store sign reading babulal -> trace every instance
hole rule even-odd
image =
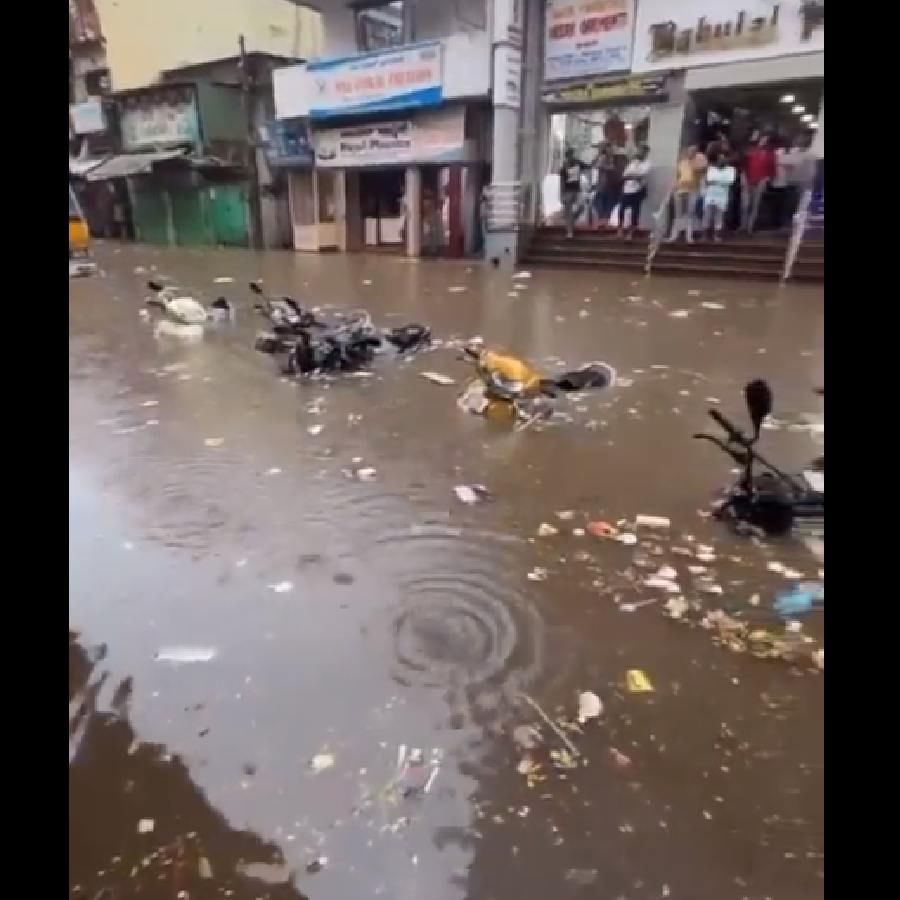
[[[307,72],[312,81],[312,96],[309,115],[314,120],[356,113],[427,107],[439,105],[443,98],[442,46],[439,41],[400,49],[370,53],[340,59],[315,61],[308,64]]]
[[[544,78],[548,81],[626,71],[631,67],[632,51],[632,34],[634,22],[634,0],[547,0],[546,15]]]
[[[824,50],[824,0],[783,0],[777,3],[764,0],[680,0],[676,5],[669,0],[643,0],[638,4],[634,46],[633,72],[641,72],[674,69],[707,64],[738,62]]]
[[[418,163],[463,161],[464,152],[464,110],[458,109],[444,112],[420,115],[416,120],[403,120],[316,131],[313,137],[317,167],[340,168]]]

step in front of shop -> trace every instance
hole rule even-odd
[[[781,277],[787,246],[786,238],[745,237],[728,237],[721,242],[700,241],[690,244],[682,241],[661,244],[653,263],[652,272],[656,274],[680,274],[777,280]],[[525,264],[563,268],[569,267],[645,271],[648,243],[647,236],[638,236],[630,242],[605,232],[580,232],[568,240],[560,229],[543,229],[536,234],[523,260]],[[811,242],[802,247],[794,265],[792,280],[816,283],[824,281],[824,247],[821,243]]]

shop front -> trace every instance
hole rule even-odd
[[[448,41],[432,41],[341,58],[322,60],[275,71],[273,82],[278,120],[302,117],[308,121],[316,170],[291,174],[291,200],[296,249],[309,250],[365,251],[462,256],[479,246],[478,200],[483,178],[482,161],[490,145],[487,128],[491,117],[487,84],[466,80],[464,68],[447,54]]]
[[[651,129],[657,108],[669,102],[672,86],[666,76],[633,77],[628,76],[586,80],[555,87],[545,87],[542,99],[549,121],[546,173],[542,193],[544,220],[553,219],[560,208],[558,173],[562,165],[566,150],[571,149],[585,168],[585,191],[589,188],[590,170],[601,151],[610,155],[619,181],[627,164],[641,146],[652,146]],[[592,218],[586,209],[581,216],[586,223]]]
[[[544,225],[556,221],[561,212],[559,172],[566,150],[571,149],[584,168],[583,200],[590,195],[601,154],[610,157],[603,176],[613,184],[621,184],[623,170],[641,147],[648,147],[651,172],[648,188],[648,201],[642,205],[641,224],[646,225],[658,193],[654,170],[669,160],[668,136],[675,121],[679,130],[682,116],[682,79],[664,70],[639,76],[631,72],[636,10],[640,5],[631,0],[547,0],[545,17],[542,104],[545,126],[544,175],[541,187],[541,220]],[[582,223],[587,224],[592,218],[588,202],[582,206]]]
[[[466,138],[466,119],[479,113],[460,104],[401,118],[312,130],[312,140],[315,152],[315,191],[319,250],[330,246],[339,250],[396,252],[410,255],[461,256],[478,242],[474,212],[481,178],[477,138]]]
[[[740,175],[732,192],[726,222],[737,229],[749,195],[745,164],[747,151],[763,138],[783,162],[764,188],[757,225],[761,230],[789,225],[791,214],[782,201],[786,191],[795,199],[810,180],[815,167],[806,157],[824,156],[824,0],[726,0],[683,0],[674,11],[670,0],[642,0],[637,9],[633,71],[644,76],[676,70],[684,72],[684,120],[669,163],[673,169],[679,148],[692,144],[704,149],[725,147]]]

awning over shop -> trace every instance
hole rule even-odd
[[[149,174],[156,163],[181,157],[185,155],[186,149],[176,149],[118,155],[110,157],[95,168],[91,169],[86,175],[87,181],[95,181],[136,176],[136,175]]]

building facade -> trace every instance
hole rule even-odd
[[[239,34],[244,36],[247,50],[290,59],[308,59],[321,53],[322,32],[320,16],[301,3],[290,0],[189,0],[69,0],[78,3],[91,2],[95,5],[105,40],[107,61],[114,90],[129,90],[153,83],[161,71],[183,68],[237,56]]]
[[[297,166],[290,176],[295,245],[299,249],[392,249],[413,256],[428,254],[456,257],[481,252],[486,236],[482,227],[489,185],[501,185],[511,199],[506,226],[514,232],[518,218],[518,145],[521,102],[521,1],[460,0],[452,4],[410,0],[352,5],[334,0],[317,4],[324,16],[324,57],[274,73],[276,115],[279,120],[307,128],[316,168]],[[510,247],[502,254],[513,260],[516,252]]]
[[[824,0],[679,0],[547,0],[543,3],[542,114],[543,175],[541,180],[542,216],[559,208],[558,171],[565,147],[572,147],[583,162],[590,162],[602,142],[612,144],[624,159],[640,144],[648,145],[652,169],[641,223],[647,228],[669,193],[680,148],[690,144],[705,145],[715,134],[728,133],[738,145],[757,129],[789,139],[808,131],[818,157],[824,157]]]

